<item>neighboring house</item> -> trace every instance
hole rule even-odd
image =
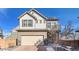
[[[1,49],[5,48],[5,40],[3,38],[3,31],[0,27],[0,49],[3,48]]]
[[[20,16],[19,16],[18,20],[19,18],[18,22],[19,20],[19,28],[17,29],[18,37],[17,35],[18,40],[16,41],[18,41],[18,45],[34,45],[38,43],[36,42],[41,42],[39,43],[43,44],[43,41],[48,38],[47,37],[48,30],[54,29],[51,27],[55,24],[56,25],[57,24],[58,26],[58,19],[54,18],[49,19],[49,18],[46,17],[40,13],[36,10],[35,9],[31,9],[30,11],[24,13]]]
[[[5,39],[5,48],[11,48],[16,46],[17,44],[17,40],[16,42],[17,38],[17,31],[16,31],[18,28],[18,26],[14,28],[8,35]]]
[[[3,39],[3,31],[0,27],[0,38]]]

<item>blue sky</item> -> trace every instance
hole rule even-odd
[[[75,27],[79,26],[79,19],[77,18],[79,15],[79,8],[39,8],[35,9],[37,10],[44,15],[49,18],[51,18],[55,17],[59,19],[59,23],[63,26],[69,21],[73,21],[72,22]],[[19,16],[26,11],[29,11],[31,9],[29,8],[0,8],[0,27],[3,29],[4,33],[4,34],[10,32],[11,30],[17,26],[18,26],[19,23],[17,17]]]

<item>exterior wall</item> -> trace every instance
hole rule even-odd
[[[36,19],[37,17],[37,20],[46,20],[35,12],[33,11],[32,10],[29,14],[33,15]]]
[[[52,23],[51,24],[51,28],[48,28],[47,26],[48,24],[45,26],[49,29],[52,29],[52,26],[56,24],[58,25],[58,21],[46,21],[46,23]]]
[[[20,18],[19,23],[20,30],[21,29],[34,29],[35,27],[35,21],[32,17],[27,14],[25,15],[24,16]],[[30,20],[28,19],[33,20],[33,27],[22,27],[22,20],[25,19]]]
[[[46,19],[45,19],[33,11],[31,11],[30,14],[34,16],[38,21],[38,23],[36,23],[36,28],[39,29],[46,29]],[[40,19],[42,22],[43,23],[40,23]]]
[[[21,36],[24,35],[43,35],[45,40],[47,37],[47,32],[18,32],[18,45],[21,45]]]
[[[42,24],[39,23],[37,24],[36,25],[36,29],[46,29],[46,23],[40,23]],[[44,22],[43,20],[42,22]]]
[[[43,17],[37,16],[36,17],[38,21],[38,23],[36,23],[35,19],[34,19],[30,16],[27,14],[25,15],[24,16],[20,18],[19,23],[20,27],[19,25],[20,29],[46,29],[46,21],[44,24],[45,19],[41,18]],[[33,20],[33,27],[22,27],[22,20],[25,19],[30,20],[28,19]],[[42,23],[40,23],[40,20],[42,20]],[[36,14],[35,13],[35,15],[36,15]]]

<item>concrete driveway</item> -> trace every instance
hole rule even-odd
[[[37,47],[30,45],[25,45],[23,46],[19,46],[12,51],[37,51]]]
[[[38,48],[35,46],[28,45],[30,46],[24,45],[26,46],[19,46],[12,51],[54,51],[54,49],[50,47],[46,46],[39,46]]]

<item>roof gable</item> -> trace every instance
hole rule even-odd
[[[27,14],[34,19],[37,20],[36,18],[31,15],[27,12],[24,13],[20,16],[17,18],[20,19],[22,17]]]
[[[32,11],[40,16],[44,19],[47,19],[47,17],[40,13],[35,9],[34,8],[29,11],[28,12],[28,13],[32,12]]]
[[[46,17],[40,13],[36,10],[35,9],[31,9],[30,11],[24,13],[17,18],[19,19],[25,15],[27,14],[36,20],[37,20],[34,16],[29,13],[32,11],[33,11],[43,18],[46,19],[48,18]]]

